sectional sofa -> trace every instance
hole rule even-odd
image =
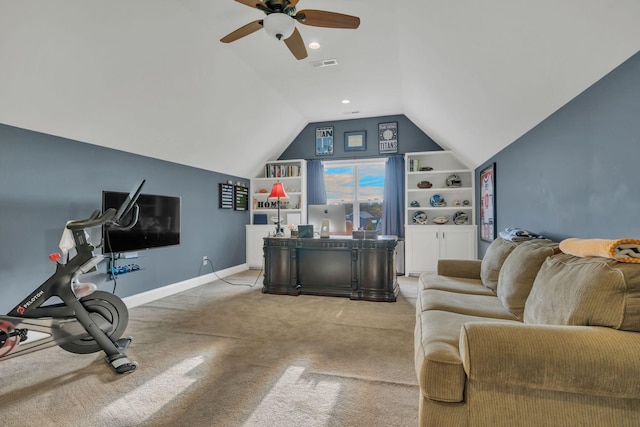
[[[490,245],[483,260],[440,260],[437,273],[425,273],[420,276],[416,309],[415,346],[415,366],[420,388],[420,426],[640,426],[640,269],[640,264],[627,264],[600,257],[581,258],[562,253],[557,243],[540,239],[516,243],[498,238]]]

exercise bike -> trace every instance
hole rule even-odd
[[[130,230],[138,221],[139,209],[136,202],[145,181],[143,180],[134,187],[118,210],[111,208],[102,213],[97,209],[88,219],[67,222],[60,245],[63,255],[55,253],[48,257],[57,264],[54,274],[24,299],[5,316],[0,316],[0,361],[57,345],[68,352],[79,354],[87,354],[102,351],[106,354],[105,361],[119,374],[131,372],[137,368],[137,363],[129,359],[124,352],[133,338],[121,338],[128,323],[128,310],[123,301],[114,294],[97,290],[95,283],[81,283],[81,275],[95,270],[104,257],[93,253],[96,248],[89,243],[85,230],[100,226],[121,230]],[[58,297],[62,302],[44,305],[51,297]],[[75,255],[68,259],[68,251],[75,246]],[[132,218],[127,224],[120,223],[126,217]]]

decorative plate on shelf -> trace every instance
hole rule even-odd
[[[449,218],[445,216],[439,216],[432,219],[432,222],[436,224],[444,224],[448,222],[449,220]]]

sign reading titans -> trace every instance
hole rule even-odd
[[[398,153],[398,133],[397,122],[393,122],[389,123],[379,123],[379,154],[390,153]]]
[[[324,127],[320,128],[316,128],[316,156],[329,155],[333,155],[333,134],[334,132],[333,127]]]

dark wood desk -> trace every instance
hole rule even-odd
[[[264,238],[264,254],[265,262],[264,279],[262,293],[297,295],[302,294],[347,297],[358,300],[395,302],[398,292],[398,286],[396,277],[395,254],[397,240],[396,236],[381,236],[377,239],[352,239],[349,235],[329,238],[304,238],[300,239],[277,237]]]

